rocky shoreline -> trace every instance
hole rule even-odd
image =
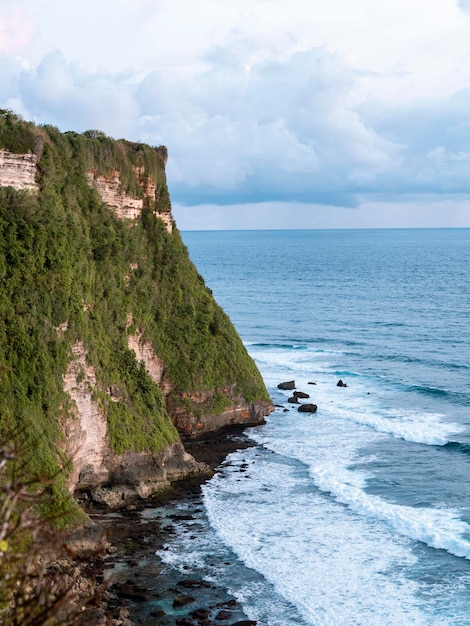
[[[91,508],[87,511],[96,526],[105,531],[106,543],[106,554],[94,560],[94,573],[98,584],[103,584],[105,590],[101,595],[99,606],[87,610],[81,621],[81,626],[129,626],[133,625],[156,626],[212,626],[216,624],[231,626],[253,626],[257,623],[248,619],[235,599],[228,594],[227,590],[215,584],[204,581],[190,565],[184,567],[185,575],[170,576],[155,553],[165,548],[165,543],[175,531],[174,525],[190,519],[201,510],[201,484],[207,480],[206,476],[176,482],[169,490],[145,500],[139,500],[118,511]],[[186,449],[198,461],[205,463],[215,470],[231,452],[252,446],[253,442],[244,433],[242,427],[213,436],[209,439],[185,442]],[[175,508],[184,500],[184,515],[179,514]]]

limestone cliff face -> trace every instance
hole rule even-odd
[[[248,402],[236,394],[234,385],[207,392],[196,392],[184,394],[185,398],[196,408],[191,411],[186,410],[179,406],[170,404],[169,411],[178,430],[185,439],[202,439],[215,432],[224,430],[234,426],[253,426],[265,424],[265,417],[271,413],[273,408],[271,403],[267,401]],[[219,413],[210,408],[214,405],[214,397],[218,393],[230,399],[230,406]]]
[[[93,170],[87,173],[87,178],[90,185],[95,187],[103,202],[112,208],[120,219],[138,219],[147,201],[151,205],[155,203],[157,189],[156,184],[150,177],[146,175],[143,168],[135,167],[135,173],[139,180],[142,191],[143,197],[137,198],[126,193],[122,188],[120,172],[116,169],[112,170],[108,176],[100,174]],[[39,187],[36,180],[38,156],[32,152],[25,154],[15,154],[7,150],[0,149],[0,187],[12,187],[18,190],[37,191]],[[168,232],[172,233],[173,223],[171,211],[161,211],[155,210],[156,214],[163,220]]]
[[[134,197],[126,193],[122,188],[121,178],[119,170],[115,169],[111,171],[109,175],[100,174],[93,170],[87,173],[87,178],[90,185],[95,187],[103,202],[112,208],[120,219],[136,219],[141,213],[147,201],[151,206],[155,203],[156,193],[156,184],[150,177],[146,176],[143,168],[136,167],[135,172],[140,184],[142,191],[143,197],[139,198]],[[156,213],[164,222],[168,232],[171,233],[173,225],[171,213],[168,211],[156,211]]]
[[[94,399],[94,392],[99,389],[94,368],[86,363],[86,350],[82,342],[77,342],[73,347],[71,360],[64,378],[64,389],[70,396],[72,404],[72,416],[65,420],[62,425],[65,438],[61,447],[72,463],[72,471],[68,479],[68,486],[71,493],[87,491],[94,501],[114,508],[119,506],[124,502],[137,496],[144,498],[167,487],[176,480],[190,476],[208,472],[208,467],[196,462],[194,458],[184,450],[181,441],[155,454],[129,452],[122,454],[114,454],[109,445],[107,419],[99,402]]]
[[[9,186],[19,190],[35,191],[39,188],[36,182],[36,175],[37,157],[34,153],[20,154],[15,154],[7,150],[0,149],[0,186],[4,187]]]
[[[129,349],[135,353],[138,363],[143,362],[147,371],[153,380],[161,389],[166,397],[174,387],[174,383],[166,376],[165,363],[156,354],[153,349],[151,342],[145,340],[141,331],[138,333],[128,335],[128,343]]]
[[[152,379],[162,390],[167,400],[167,406],[173,422],[181,435],[185,438],[194,439],[203,438],[209,434],[235,426],[252,426],[265,424],[264,418],[272,412],[272,403],[265,401],[261,401],[249,403],[236,394],[236,385],[226,386],[209,391],[189,392],[183,394],[183,399],[188,401],[194,409],[188,411],[188,407],[172,401],[170,392],[174,389],[174,385],[167,375],[164,361],[156,354],[151,343],[145,340],[142,331],[128,336],[128,346],[136,355],[137,360],[144,363],[145,367]],[[220,412],[214,412],[213,408],[215,394],[221,394],[226,398],[231,400],[230,406]],[[128,325],[133,324],[131,314],[128,318]]]

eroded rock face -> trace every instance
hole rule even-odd
[[[242,398],[234,396],[234,385],[229,388],[225,388],[214,391],[186,393],[182,395],[195,406],[195,410],[190,411],[185,407],[169,404],[169,410],[174,423],[182,437],[193,439],[202,438],[235,425],[250,426],[265,424],[265,417],[271,413],[273,409],[271,402],[261,402],[248,403]],[[232,399],[232,405],[219,414],[214,413],[209,408],[216,393],[220,393]]]
[[[148,341],[145,341],[141,332],[132,335],[128,335],[128,347],[135,352],[137,361],[139,362],[143,361],[146,369],[152,379],[160,388],[166,396],[173,388],[173,384],[167,377],[165,371],[165,362],[154,352],[152,344]]]
[[[190,401],[198,409],[192,412],[185,406],[181,406],[168,398],[169,393],[174,389],[174,385],[166,374],[164,361],[160,359],[153,349],[151,342],[145,340],[142,333],[140,331],[128,336],[128,347],[135,352],[137,360],[144,363],[147,371],[153,380],[160,388],[167,399],[167,408],[178,431],[184,437],[197,438],[226,428],[232,425],[240,425],[253,426],[265,423],[264,417],[272,412],[272,404],[267,402],[246,403],[243,398],[236,397],[234,385],[219,390],[187,393],[183,394],[183,398]],[[220,414],[215,414],[210,408],[214,397],[217,392],[233,399],[232,405]],[[132,315],[128,315],[127,323],[128,327],[133,323]]]
[[[110,450],[106,418],[98,402],[93,400],[93,391],[96,387],[96,377],[94,368],[86,363],[86,351],[82,342],[77,342],[73,348],[71,361],[64,379],[64,388],[69,394],[73,402],[74,417],[68,419],[62,424],[65,437],[63,449],[72,462],[73,469],[69,479],[69,488],[71,493],[88,490],[93,500],[114,508],[121,506],[125,501],[138,497],[144,498],[167,487],[174,481],[194,475],[209,472],[207,466],[198,462],[186,452],[180,442],[155,454],[127,452],[119,455]]]
[[[126,501],[136,497],[145,498],[166,488],[175,481],[193,476],[212,473],[208,466],[197,462],[194,457],[185,451],[181,442],[174,445],[169,446],[157,454],[139,453],[128,452],[121,455],[115,455],[112,459],[109,468],[109,481],[98,486],[91,492],[94,501],[113,508],[118,508]]]
[[[10,186],[18,190],[36,191],[39,187],[35,180],[37,160],[37,156],[33,153],[23,154],[15,154],[0,148],[0,186]]]
[[[121,185],[120,174],[118,170],[112,170],[108,177],[93,171],[87,172],[87,178],[90,185],[95,187],[103,202],[115,210],[117,216],[122,219],[134,219],[139,216],[143,208],[143,198],[133,198],[121,190]]]
[[[87,172],[87,179],[90,186],[94,186],[103,202],[112,208],[119,219],[136,219],[140,214],[144,207],[145,198],[155,201],[156,187],[155,182],[149,177],[144,177],[142,168],[136,168],[136,174],[141,180],[141,185],[143,194],[143,198],[136,198],[129,195],[121,189],[121,180],[119,170],[115,169],[107,176],[91,171]],[[172,216],[170,212],[162,212],[156,211],[156,215],[164,221],[167,231],[171,234],[173,226]]]
[[[94,401],[92,395],[92,390],[96,388],[96,377],[94,368],[86,363],[86,351],[82,342],[78,342],[73,346],[72,355],[64,380],[64,390],[69,393],[74,404],[73,409],[74,419],[68,419],[63,426],[66,441],[65,443],[66,453],[74,465],[69,480],[69,488],[72,493],[77,488],[89,488],[107,480],[109,473],[106,466],[106,459],[111,456],[107,435],[107,420],[98,402]]]

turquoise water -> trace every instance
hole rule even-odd
[[[209,554],[208,542],[219,547],[233,565],[227,583],[253,619],[270,626],[289,624],[470,624],[470,230],[440,230],[185,232],[182,236],[198,269],[232,320],[263,375],[275,404],[289,409],[277,408],[265,426],[250,431],[258,446],[232,455],[222,472],[204,487],[207,535],[198,548],[192,545],[194,559]],[[290,393],[278,390],[277,383],[292,379],[319,406],[316,415],[301,414],[286,401]],[[345,389],[335,386],[339,377],[349,385]]]

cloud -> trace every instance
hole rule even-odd
[[[233,205],[292,201],[309,205],[358,207],[382,194],[470,192],[470,124],[467,113],[470,107],[470,89],[462,89],[449,98],[427,99],[400,106],[369,100],[360,107],[351,105],[351,94],[357,84],[358,74],[346,65],[341,56],[321,46],[287,55],[283,61],[269,61],[258,58],[254,44],[248,39],[236,38],[231,45],[213,48],[197,71],[185,78],[173,68],[154,69],[143,73],[136,71],[106,72],[88,64],[68,61],[60,50],[49,53],[36,65],[28,66],[13,57],[0,53],[0,106],[12,106],[30,120],[79,131],[95,127],[113,136],[145,141],[153,145],[165,144],[169,147],[168,179],[175,204]]]
[[[332,202],[373,183],[378,174],[394,166],[400,157],[400,146],[382,138],[347,105],[348,95],[355,79],[354,74],[345,68],[338,57],[322,47],[294,54],[285,62],[260,63],[247,66],[242,59],[226,50],[216,50],[209,56],[210,67],[187,85],[183,83],[170,83],[155,72],[147,76],[136,93],[143,115],[140,121],[142,135],[147,141],[156,136],[170,147],[169,176],[176,190],[176,199],[187,202],[205,202],[264,201],[277,199]]]
[[[446,193],[444,192],[470,192],[469,164],[470,160],[470,122],[468,118],[468,111],[470,107],[470,89],[462,89],[449,98],[421,100],[405,106],[391,108],[384,104],[370,103],[362,109],[361,114],[376,130],[382,137],[405,146],[402,165],[394,175],[379,179],[382,189],[390,192],[397,188],[403,191]]]
[[[47,55],[35,69],[24,71],[19,76],[19,95],[23,110],[28,111],[30,117],[41,123],[51,123],[58,126],[63,130],[71,130],[83,131],[90,128],[99,128],[111,135],[120,137],[133,134],[136,119],[138,115],[138,109],[125,75],[109,75],[93,72],[85,66],[67,63],[60,51],[56,51]]]
[[[464,11],[469,11],[470,13],[470,0],[458,0],[458,6]]]

